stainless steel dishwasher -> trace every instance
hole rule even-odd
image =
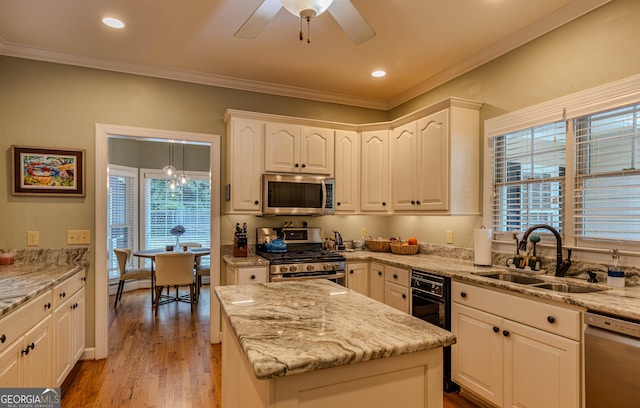
[[[640,388],[638,382],[640,375],[640,322],[616,318],[587,311],[585,315],[585,322],[588,326],[585,332],[585,400],[587,408],[615,408],[640,407]]]

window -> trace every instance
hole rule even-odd
[[[179,238],[181,242],[197,242],[206,247],[210,247],[210,207],[211,195],[209,177],[208,173],[189,173],[191,180],[187,185],[183,186],[181,193],[170,193],[167,187],[167,179],[161,171],[153,170],[144,170],[144,229],[143,234],[144,246],[148,248],[157,248],[176,243],[176,237],[171,235],[170,230],[177,225],[184,225],[186,232]]]
[[[108,254],[108,275],[110,280],[119,278],[119,266],[113,250],[121,248],[127,248],[136,249],[135,243],[137,234],[136,228],[137,222],[137,198],[138,172],[137,168],[133,168],[121,166],[109,165],[109,180],[107,214],[108,220],[107,230]]]
[[[563,187],[566,165],[566,128],[564,120],[517,131],[492,138],[493,154],[493,227],[496,232],[523,231],[534,224],[546,224],[562,231],[562,219]]]
[[[640,103],[577,118],[574,125],[576,146],[575,236],[582,238],[633,241],[640,241]]]

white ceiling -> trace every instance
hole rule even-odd
[[[0,54],[148,75],[247,90],[382,109],[389,109],[509,51],[606,3],[611,0],[350,0],[376,32],[376,37],[356,46],[327,12],[311,21],[311,44],[299,40],[300,19],[281,9],[255,40],[236,39],[233,35],[263,0],[0,0]],[[100,22],[105,15],[120,18],[128,26],[122,30],[109,29]],[[389,74],[384,78],[371,78],[370,71],[383,68]]]

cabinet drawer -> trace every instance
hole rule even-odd
[[[0,320],[0,352],[2,351],[33,327],[41,320],[51,313],[52,301],[51,291],[47,290],[46,292],[10,313],[5,317]]]
[[[581,311],[567,307],[547,303],[530,298],[516,296],[493,290],[470,285],[454,281],[452,285],[452,301],[502,317],[555,334],[578,341],[581,339]]]
[[[84,279],[85,275],[84,269],[74,275],[63,282],[54,287],[53,292],[53,296],[54,308],[56,308],[62,304],[85,285]]]
[[[242,284],[259,283],[263,283],[267,282],[267,268],[261,267],[254,268],[237,268],[237,284],[242,285]]]
[[[410,280],[410,274],[409,270],[387,265],[385,265],[385,277],[386,281],[403,286],[408,287]]]

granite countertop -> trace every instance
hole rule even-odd
[[[244,351],[253,367],[257,378],[262,379],[295,374],[447,346],[455,343],[455,336],[451,333],[337,284],[324,280],[311,280],[216,287],[215,292]]]
[[[28,262],[0,266],[0,318],[63,281],[67,279],[85,267],[83,264],[53,264],[46,262]]]
[[[228,264],[235,267],[252,266],[269,266],[269,261],[266,259],[256,255],[250,255],[246,257],[236,257],[228,254],[223,255],[223,260]]]
[[[348,262],[367,261],[375,261],[390,265],[409,268],[433,273],[442,276],[446,276],[459,281],[531,296],[542,299],[560,302],[585,308],[592,311],[616,315],[625,318],[640,320],[640,285],[627,286],[623,288],[613,288],[602,283],[594,284],[606,290],[588,293],[566,293],[553,291],[510,282],[487,278],[481,275],[493,272],[515,271],[502,266],[494,266],[488,267],[476,266],[469,260],[421,253],[414,255],[398,255],[390,253],[365,251],[342,252]],[[551,273],[534,276],[552,282],[574,283],[581,285],[588,285],[585,279],[571,277],[557,278]],[[520,270],[514,272],[527,273]]]

